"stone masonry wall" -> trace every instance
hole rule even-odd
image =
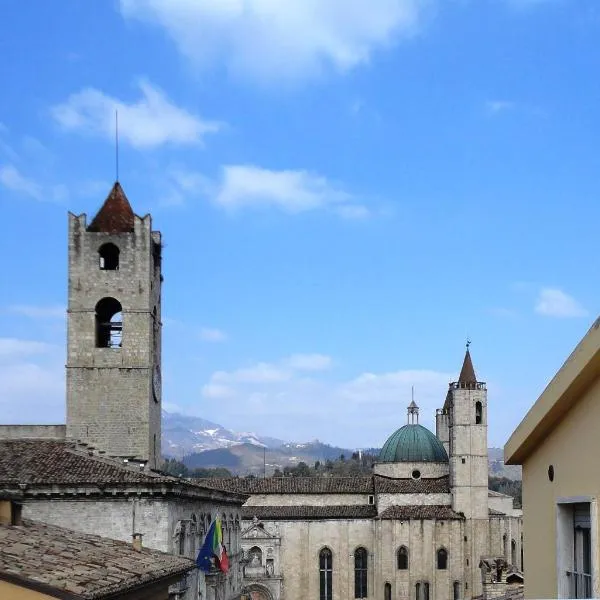
[[[161,277],[160,261],[155,261],[153,241],[160,240],[160,233],[151,231],[151,217],[135,217],[134,232],[118,234],[86,232],[86,216],[69,215],[69,280],[67,378],[67,436],[84,441],[114,456],[133,456],[150,461],[153,467],[160,462],[160,385],[156,399],[152,387],[154,368],[160,368],[160,299]],[[96,348],[95,307],[101,298],[112,297],[121,302],[123,330],[121,348]],[[100,270],[98,250],[103,243],[112,242],[120,249],[118,270]]]

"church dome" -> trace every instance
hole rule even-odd
[[[384,445],[379,455],[379,462],[443,462],[447,463],[449,461],[447,453],[441,441],[430,431],[421,425],[413,423],[402,427],[390,436]]]

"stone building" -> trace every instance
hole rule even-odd
[[[450,385],[443,407],[436,414],[437,436],[418,423],[419,410],[414,401],[408,408],[408,423],[392,434],[383,447],[372,475],[346,478],[286,478],[217,480],[222,489],[246,493],[250,496],[243,508],[244,591],[255,600],[299,600],[307,597],[334,600],[353,598],[381,598],[385,600],[455,600],[482,596],[483,590],[480,562],[482,557],[499,556],[516,571],[522,570],[521,511],[514,509],[511,497],[488,490],[487,439],[487,392],[485,384],[477,381],[468,348],[458,380]]]
[[[49,600],[59,598],[63,600],[163,600],[168,597],[168,586],[179,581],[181,577],[195,568],[194,562],[189,559],[144,548],[139,537],[131,544],[93,535],[85,534],[35,521],[23,520],[20,514],[20,506],[11,501],[0,499],[0,598],[8,600]]]
[[[227,600],[238,597],[241,589],[240,542],[242,505],[247,496],[198,485],[155,471],[160,464],[161,414],[161,233],[152,229],[151,215],[136,216],[118,181],[95,217],[88,226],[86,215],[69,215],[68,332],[66,376],[67,388],[67,425],[0,426],[0,488],[23,503],[23,514],[28,518],[90,534],[99,532],[111,538],[130,542],[133,534],[141,535],[147,547],[194,559],[211,521],[218,516],[222,519],[226,545],[231,561],[228,575],[217,572],[206,575],[195,569],[171,589],[171,598],[179,600]]]

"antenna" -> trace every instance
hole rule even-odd
[[[119,142],[118,119],[118,111],[119,110],[115,109],[115,148],[116,170],[116,181],[119,182]]]

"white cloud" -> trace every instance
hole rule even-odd
[[[26,177],[13,165],[0,165],[0,185],[14,192],[39,200],[44,200],[44,195],[43,190],[41,185],[31,179]]]
[[[225,342],[228,338],[227,334],[221,330],[216,328],[202,328],[200,331],[200,337],[203,341],[212,342]]]
[[[395,429],[406,423],[406,408],[411,398],[411,386],[415,386],[415,398],[421,410],[419,422],[434,429],[435,409],[443,405],[449,382],[455,379],[456,375],[425,369],[406,370],[378,373],[363,373],[350,379],[332,380],[333,373],[326,372],[332,365],[331,357],[318,354],[296,354],[271,363],[261,362],[232,371],[216,371],[201,390],[204,400],[228,400],[217,404],[211,415],[212,402],[205,402],[204,416],[238,429],[249,429],[298,441],[305,441],[316,437],[348,447],[382,444]]]
[[[296,354],[291,356],[284,361],[289,367],[291,369],[299,371],[320,371],[329,369],[332,365],[332,360],[330,356],[319,354]]]
[[[229,71],[239,76],[266,81],[299,80],[312,77],[329,69],[339,72],[344,72],[368,62],[376,50],[389,47],[402,37],[415,33],[428,0],[259,0],[121,0],[121,11],[124,16],[161,25],[183,54],[196,65],[223,61]]]
[[[535,311],[539,314],[546,316],[562,318],[579,317],[583,317],[587,316],[588,312],[576,299],[559,289],[555,288],[543,288],[540,292],[535,307]]]
[[[4,360],[33,355],[48,353],[51,351],[56,350],[56,347],[50,344],[44,342],[16,339],[18,338],[0,338],[0,359]]]
[[[64,319],[66,316],[66,308],[61,305],[42,306],[26,305],[13,305],[7,308],[12,313],[18,314],[35,319],[55,318]]]
[[[293,214],[319,209],[328,208],[343,216],[356,218],[368,216],[368,210],[363,206],[356,203],[353,196],[337,187],[322,176],[303,170],[283,170],[277,171],[250,165],[229,165],[223,167],[221,182],[216,186],[214,201],[218,206],[230,211],[262,207],[274,207]]]
[[[489,114],[493,115],[514,110],[517,106],[515,102],[504,100],[488,100],[485,105],[486,110]]]
[[[69,194],[65,185],[43,185],[32,179],[24,175],[13,165],[0,165],[0,185],[17,194],[31,198],[40,201],[63,202],[68,199]]]
[[[213,121],[206,121],[171,102],[160,89],[143,80],[138,83],[142,96],[139,100],[129,103],[115,98],[93,88],[87,88],[70,96],[67,101],[52,108],[51,113],[54,118],[64,129],[79,131],[113,140],[115,133],[115,111],[118,111],[119,125],[119,138],[137,148],[153,148],[167,143],[176,144],[194,144],[201,143],[205,135],[219,131],[221,124]]]

